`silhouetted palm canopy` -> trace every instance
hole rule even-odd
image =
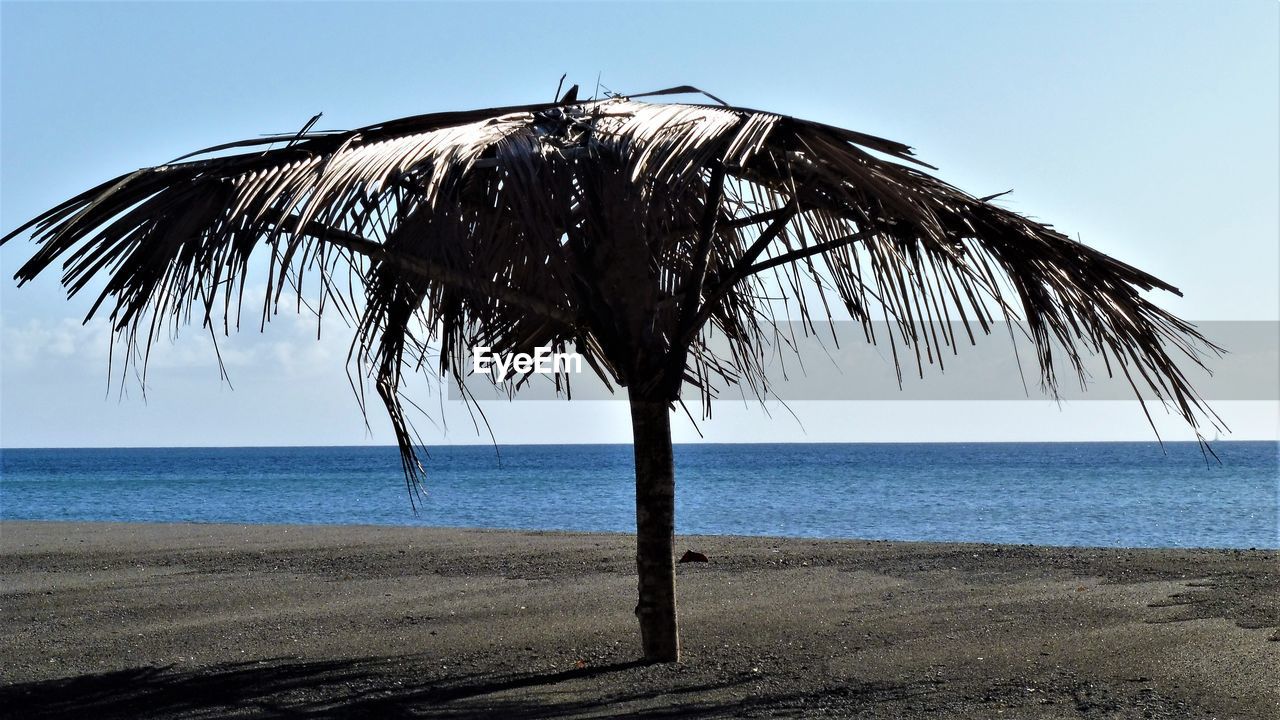
[[[465,379],[464,350],[478,344],[509,350],[574,345],[604,379],[674,401],[681,380],[710,393],[715,381],[764,383],[761,350],[775,328],[766,292],[789,291],[806,320],[831,317],[834,301],[870,332],[872,319],[897,322],[904,344],[930,356],[965,339],[922,329],[929,321],[954,320],[986,332],[995,316],[1024,318],[1035,344],[1045,384],[1056,388],[1055,349],[1079,372],[1081,353],[1101,353],[1111,369],[1148,388],[1195,426],[1203,416],[1203,405],[1170,356],[1171,348],[1195,357],[1203,340],[1191,326],[1147,301],[1139,291],[1176,288],[1043,225],[968,194],[922,171],[908,145],[789,116],[729,106],[645,103],[619,96],[597,101],[576,101],[420,115],[344,132],[309,132],[230,143],[187,156],[209,156],[140,170],[95,186],[3,237],[3,242],[28,231],[43,246],[15,275],[24,283],[61,258],[64,284],[73,296],[99,275],[108,278],[89,315],[107,304],[115,331],[133,348],[148,347],[171,323],[237,324],[251,253],[268,254],[267,298],[276,303],[287,283],[301,296],[304,275],[319,278],[319,310],[331,302],[358,322],[355,357],[372,368],[411,475],[417,467],[399,392],[404,363],[418,364],[428,342],[440,343],[441,370]],[[713,329],[724,336],[728,352],[713,353],[706,338]]]
[[[356,326],[351,358],[372,380],[389,412],[409,479],[418,474],[414,434],[403,410],[402,379],[439,347],[439,372],[465,382],[467,349],[480,344],[510,353],[573,346],[605,382],[627,387],[635,435],[640,618],[646,658],[678,659],[672,559],[674,477],[667,408],[691,385],[708,403],[717,388],[737,381],[764,396],[766,349],[780,339],[775,316],[781,299],[807,323],[846,314],[861,324],[868,341],[893,343],[895,363],[932,361],[1003,319],[1021,318],[1035,346],[1044,384],[1053,391],[1061,363],[1083,377],[1082,356],[1100,353],[1108,368],[1165,403],[1190,423],[1216,422],[1173,360],[1180,353],[1196,361],[1207,344],[1192,326],[1147,301],[1141,292],[1176,288],[1041,224],[964,192],[926,173],[906,145],[820,123],[721,104],[651,104],[635,98],[694,91],[685,87],[638,96],[579,101],[572,91],[560,102],[416,116],[344,132],[309,132],[231,143],[112,179],[57,206],[2,239],[30,233],[42,246],[16,275],[24,283],[61,259],[64,284],[72,295],[104,278],[91,314],[108,307],[114,330],[130,349],[125,362],[145,362],[153,340],[193,319],[215,332],[237,325],[250,267],[265,268],[264,322],[287,289],[301,305],[306,282],[319,312],[333,308]],[[893,331],[873,334],[876,319],[888,320]]]

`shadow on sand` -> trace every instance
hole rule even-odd
[[[662,681],[649,690],[643,677],[601,679],[606,676],[646,667],[642,662],[628,662],[545,673],[458,676],[414,682],[412,659],[371,658],[359,660],[303,662],[278,660],[213,666],[186,671],[175,666],[147,667],[0,687],[0,704],[8,718],[75,718],[260,717],[304,718],[339,717],[415,718],[544,718],[580,715],[661,718],[721,716],[738,712],[758,703],[762,698],[707,701],[743,681],[673,688]]]

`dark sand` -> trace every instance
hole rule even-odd
[[[1280,556],[1274,551],[1126,550],[712,537],[681,538],[677,545],[710,555],[711,563],[679,566],[685,660],[680,665],[638,665],[631,541],[628,536],[355,527],[0,523],[1,715],[12,717],[560,717],[637,717],[1280,718]]]

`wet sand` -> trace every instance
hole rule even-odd
[[[711,562],[678,566],[684,661],[670,666],[637,664],[632,540],[628,536],[404,528],[2,522],[0,531],[0,715],[11,717],[760,717],[1274,718],[1280,716],[1280,558],[1276,551],[1136,550],[683,536],[676,547],[706,553]]]

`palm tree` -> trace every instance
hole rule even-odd
[[[861,324],[868,340],[898,343],[930,358],[988,331],[996,319],[1020,319],[1034,342],[1044,386],[1057,388],[1058,352],[1079,375],[1083,355],[1102,354],[1108,367],[1170,406],[1193,426],[1215,421],[1170,355],[1197,356],[1208,344],[1192,326],[1145,300],[1140,291],[1177,289],[1045,226],[939,181],[900,143],[803,119],[722,104],[641,103],[636,98],[697,92],[688,86],[636,96],[581,100],[569,93],[558,102],[422,115],[343,132],[310,132],[230,143],[115,178],[57,205],[1,239],[30,234],[41,246],[15,276],[23,284],[61,259],[63,284],[73,296],[97,278],[106,281],[88,315],[107,304],[115,337],[129,349],[124,362],[145,365],[147,349],[162,333],[194,319],[211,332],[239,326],[241,299],[251,267],[266,273],[265,320],[286,290],[302,304],[304,279],[312,278],[317,313],[331,308],[355,324],[352,358],[386,405],[411,487],[422,471],[401,388],[405,372],[425,361],[428,344],[437,349],[440,376],[466,381],[466,349],[480,344],[508,352],[574,347],[605,383],[627,388],[634,434],[640,627],[644,657],[655,662],[679,659],[673,560],[674,482],[670,412],[687,387],[707,404],[717,386],[742,382],[764,397],[764,347],[778,338],[777,299],[795,304],[806,323],[844,313]],[[875,318],[891,322],[889,337],[872,332]]]

